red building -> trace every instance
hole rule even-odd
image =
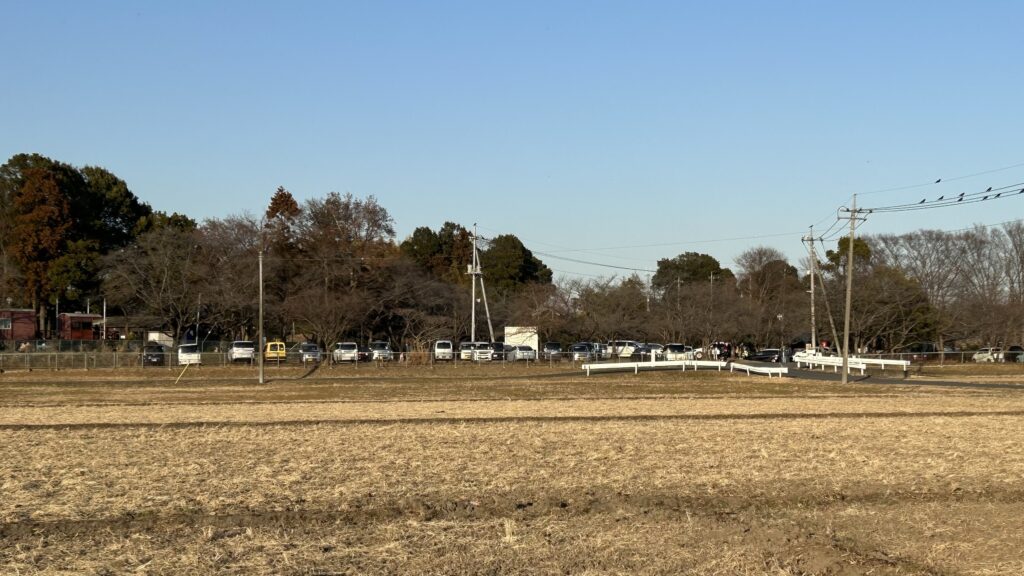
[[[34,310],[30,309],[0,309],[0,340],[9,341],[33,340],[36,335],[36,315]]]
[[[101,320],[102,316],[94,314],[80,313],[61,313],[58,317],[58,339],[65,340],[94,340],[98,339],[99,335],[98,331],[94,331],[94,323]]]

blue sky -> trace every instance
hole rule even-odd
[[[882,206],[1024,182],[1022,132],[1019,22],[1024,21],[1024,4],[1017,2],[811,2],[296,2],[72,2],[7,0],[4,4],[4,85],[0,93],[0,157],[34,151],[75,165],[102,165],[127,181],[134,193],[157,209],[203,219],[264,210],[276,186],[283,185],[301,200],[336,191],[376,197],[394,217],[400,241],[420,225],[437,229],[445,220],[479,225],[482,235],[514,233],[562,276],[629,274],[557,257],[644,270],[684,251],[708,252],[728,267],[742,250],[757,245],[776,246],[796,263],[805,252],[799,238],[814,223],[823,231],[852,194],[916,186],[860,196],[861,206]],[[1021,218],[1023,197],[958,207],[871,217],[860,231],[871,233],[957,228]]]

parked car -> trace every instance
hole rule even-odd
[[[494,352],[493,346],[487,342],[478,342],[474,344],[473,351],[474,351],[473,360],[480,362],[492,360]]]
[[[287,349],[285,343],[280,341],[271,341],[266,344],[264,350],[264,358],[266,361],[285,362],[287,359]]]
[[[459,360],[472,361],[474,358],[474,342],[461,342],[459,345]]]
[[[187,344],[178,346],[178,365],[201,365],[202,363],[200,349],[198,344]]]
[[[516,346],[510,346],[506,353],[506,359],[510,361],[537,361],[537,353],[531,346],[525,345],[518,345]]]
[[[371,352],[371,360],[389,361],[393,359],[393,353],[388,342],[384,341],[371,341],[368,345]]]
[[[321,356],[320,350],[317,344],[312,342],[305,342],[299,345],[300,360],[304,363],[311,362],[316,363],[320,362]]]
[[[690,360],[694,359],[693,347],[678,343],[670,343],[665,346],[664,353],[665,360]]]
[[[589,361],[595,359],[595,354],[592,343],[588,343],[580,342],[572,345],[569,350],[569,354],[572,361]]]
[[[664,345],[657,343],[647,343],[646,345],[649,350],[654,353],[656,360],[665,360],[665,354]]]
[[[556,342],[546,342],[541,349],[541,358],[545,360],[561,360],[562,352],[562,347],[560,343]]]
[[[491,342],[492,352],[491,359],[495,361],[502,361],[506,360],[507,356],[510,346],[500,342]]]
[[[973,362],[984,362],[989,363],[1002,361],[1002,349],[998,347],[988,347],[979,349],[972,357]]]
[[[454,357],[453,343],[449,340],[439,340],[434,343],[433,350],[433,357],[435,361],[452,361]]]
[[[597,360],[602,360],[609,359],[612,355],[609,348],[606,344],[598,343],[592,343],[593,358]]]
[[[356,342],[339,342],[334,345],[331,356],[333,361],[337,363],[344,362],[356,362],[360,361],[358,350],[359,348]]]
[[[154,342],[150,342],[143,347],[142,354],[142,362],[143,366],[161,366],[166,365],[166,349],[163,345]]]
[[[243,361],[252,362],[255,357],[255,343],[251,341],[235,341],[230,344],[227,353],[227,358],[229,362]]]
[[[622,358],[630,358],[635,354],[640,345],[638,342],[630,340],[616,340],[607,342],[607,353],[612,356],[616,356]]]
[[[1003,362],[1020,362],[1023,355],[1024,357],[1024,347],[1017,345],[1010,345],[1003,354]]]
[[[368,346],[364,345],[359,345],[357,351],[357,362],[368,362],[372,360],[373,356],[373,352]]]
[[[748,359],[754,361],[778,363],[782,361],[782,349],[767,348],[766,349],[762,349],[748,356]]]

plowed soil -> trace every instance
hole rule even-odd
[[[585,377],[566,366],[457,367],[338,367],[307,376],[298,368],[272,370],[269,384],[255,385],[251,369],[170,370],[0,374],[0,574],[724,574],[773,575],[1024,574],[1024,390],[916,387],[923,378],[895,386],[848,385],[714,373],[672,372]]]

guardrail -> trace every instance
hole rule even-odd
[[[632,370],[637,375],[641,369],[646,371],[657,370],[680,369],[684,371],[689,368],[696,370],[703,368],[721,370],[728,367],[730,371],[742,370],[748,375],[752,373],[766,375],[770,378],[774,375],[779,377],[788,374],[788,368],[784,366],[751,365],[740,361],[734,362],[711,360],[675,360],[669,361],[612,362],[583,364],[582,366],[588,377],[592,371],[625,371]]]
[[[849,370],[859,370],[862,375],[869,366],[880,367],[883,373],[887,367],[895,367],[901,370],[906,377],[911,363],[907,360],[898,360],[878,358],[866,358],[858,356],[851,356],[848,363]],[[835,373],[842,367],[843,359],[839,356],[798,355],[793,356],[793,360],[797,365],[798,369],[802,364],[812,368],[819,365],[823,369],[828,366],[833,367]]]
[[[684,371],[691,367],[695,370],[702,368],[715,369],[720,371],[728,366],[728,362],[711,360],[675,360],[671,361],[653,361],[587,363],[580,366],[589,377],[591,371],[625,371],[632,370],[637,374],[640,369],[651,370],[680,369]]]
[[[809,355],[805,356],[795,355],[793,359],[799,369],[802,365],[812,368],[819,366],[823,369],[826,367],[833,367],[836,374],[843,364],[843,357],[835,356],[813,356]],[[861,359],[850,357],[848,364],[848,370],[858,370],[863,375],[868,365]]]
[[[751,365],[741,362],[732,362],[730,365],[730,371],[741,370],[745,371],[748,376],[750,373],[763,374],[771,378],[773,374],[781,377],[788,374],[788,368],[784,366],[773,366]]]

